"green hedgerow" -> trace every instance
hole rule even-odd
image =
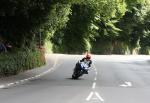
[[[45,64],[45,60],[42,59],[43,54],[41,53],[43,52],[37,51],[20,51],[16,53],[1,53],[0,56],[0,76],[5,76],[18,74],[20,72],[31,69],[37,67],[41,66]]]

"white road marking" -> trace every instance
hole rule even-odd
[[[26,79],[24,79],[24,81],[28,81],[30,79],[28,78]],[[18,80],[18,82],[19,82],[19,81]]]
[[[19,84],[19,81],[18,81],[16,82],[15,83],[15,84]]]
[[[9,85],[13,85],[15,83],[9,83]]]
[[[6,86],[4,85],[0,85],[0,88],[4,88]]]
[[[95,73],[97,77],[98,72],[96,71]]]
[[[93,94],[93,93],[92,91],[86,99],[88,102],[90,100]]]
[[[104,102],[104,99],[100,96],[98,92],[95,92],[96,85],[97,75],[98,73],[96,68],[94,64],[93,66],[95,71],[95,76],[94,81],[96,82],[93,82],[92,88],[93,90],[88,96],[86,99],[86,101],[88,101],[92,100],[92,102],[100,102],[98,101]],[[94,95],[94,96],[93,97],[93,95]]]
[[[104,102],[104,99],[100,96],[98,92],[91,92],[87,98],[86,97],[86,101],[95,100],[99,100],[103,102]],[[92,97],[94,98],[91,97],[95,94],[96,97]]]
[[[100,99],[100,101],[104,102],[104,99],[100,96],[98,92],[95,92],[96,96]]]
[[[123,84],[119,86],[123,87],[127,87],[127,85]]]
[[[94,82],[92,87],[94,90],[96,86],[96,82]]]
[[[95,77],[94,79],[96,82],[97,78],[97,77]]]
[[[10,83],[6,85],[8,85],[8,86],[16,84],[14,83]]]
[[[20,82],[24,82],[24,80],[20,80]]]
[[[132,83],[130,82],[125,82],[128,86],[132,86]]]
[[[132,85],[132,83],[130,82],[124,82],[126,83],[119,86],[126,87],[131,87]]]

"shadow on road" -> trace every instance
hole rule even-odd
[[[73,79],[71,78],[67,78],[65,79],[72,80],[84,80],[84,78]]]

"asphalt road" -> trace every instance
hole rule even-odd
[[[78,80],[71,80],[71,76],[76,62],[84,56],[77,55],[61,55],[58,59],[53,71],[37,79],[28,82],[24,84],[11,87],[4,89],[0,89],[0,103],[149,103],[150,101],[150,56],[122,56],[116,55],[102,56],[94,55],[92,59],[93,59],[93,64],[91,69],[88,75],[85,75]]]

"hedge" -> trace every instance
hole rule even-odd
[[[33,68],[41,66],[45,64],[45,60],[44,53],[39,51],[20,51],[16,53],[1,53],[0,56],[0,76],[16,75],[17,74],[24,71],[29,70]]]

